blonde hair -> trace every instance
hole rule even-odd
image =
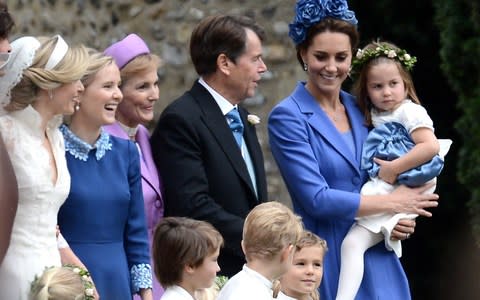
[[[39,89],[48,90],[57,88],[64,84],[72,83],[80,79],[87,68],[89,60],[87,49],[82,45],[74,47],[69,47],[63,59],[51,70],[46,70],[45,66],[50,57],[57,42],[57,37],[45,38],[47,37],[37,37],[41,44],[35,53],[35,57],[31,66],[23,70],[21,81],[11,90],[11,100],[9,104],[5,106],[5,111],[12,111],[21,110],[34,102],[36,98]]]
[[[54,268],[49,268],[44,271],[40,278],[37,278],[32,284],[29,296],[29,300],[83,300],[85,297],[85,287],[79,274],[75,273],[72,268],[66,267],[52,267]]]
[[[157,70],[162,65],[162,61],[160,57],[154,54],[149,53],[145,53],[136,57],[125,65],[120,71],[122,83],[126,82],[131,78],[141,73],[152,69]]]
[[[317,235],[307,230],[304,230],[300,238],[297,243],[295,248],[295,252],[299,251],[304,248],[311,247],[320,247],[323,251],[323,257],[328,250],[327,242],[321,238]],[[279,280],[275,280],[273,287],[273,293],[275,299],[281,289],[281,284]],[[320,298],[319,293],[317,288],[309,296],[314,300],[319,300]]]
[[[260,204],[257,206],[247,215],[243,229],[243,247],[247,262],[255,258],[271,260],[284,249],[287,245],[295,245],[303,230],[303,226],[300,217],[294,214],[290,208],[278,202],[273,201]]]
[[[415,103],[420,105],[420,101],[417,95],[410,73],[400,61],[396,59],[392,59],[382,55],[370,60],[363,65],[360,70],[353,86],[353,92],[357,99],[358,105],[365,116],[367,125],[372,125],[371,114],[372,102],[368,95],[367,82],[368,84],[368,73],[372,67],[384,63],[391,63],[396,65],[405,86],[407,97]],[[382,45],[384,45],[391,49],[400,50],[397,46],[391,43],[387,42],[373,41],[365,46],[362,50],[375,49]]]
[[[88,50],[89,57],[89,61],[88,66],[81,80],[85,88],[90,85],[98,71],[110,64],[115,63],[112,57],[104,55],[104,54],[90,47]]]

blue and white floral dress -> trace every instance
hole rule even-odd
[[[80,139],[64,125],[60,129],[64,136],[68,169],[71,175],[71,188],[69,196],[59,211],[58,222],[62,233],[72,249],[89,270],[99,293],[102,299],[131,300],[133,293],[138,292],[140,288],[152,288],[152,282],[147,233],[141,184],[140,166],[138,150],[133,142],[111,136],[103,131],[93,147]]]

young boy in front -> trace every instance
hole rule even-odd
[[[269,300],[273,299],[272,292],[272,282],[286,272],[290,266],[293,254],[293,250],[297,241],[302,234],[303,228],[300,218],[293,213],[289,208],[278,202],[266,202],[255,207],[247,216],[243,229],[243,233],[242,248],[247,262],[241,271],[231,278],[221,290],[216,300]]]
[[[223,239],[219,232],[209,223],[182,217],[166,217],[161,220],[157,226],[154,234],[153,247],[154,270],[157,277],[164,288],[166,289],[160,300],[195,300],[194,295],[196,290],[212,287],[217,272],[220,270],[217,261],[219,254],[220,248],[223,244]]]

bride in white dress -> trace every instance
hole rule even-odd
[[[11,43],[12,51],[5,69],[5,75],[0,78],[0,132],[11,160],[18,183],[19,201],[11,236],[10,245],[0,268],[0,299],[27,299],[31,283],[36,275],[41,275],[45,267],[61,265],[56,236],[57,212],[69,193],[70,177],[66,164],[63,138],[58,128],[62,120],[62,115],[72,114],[79,103],[79,97],[84,88],[79,80],[86,71],[88,57],[87,50],[83,47],[70,48],[61,37],[57,35],[49,39],[39,39],[32,37],[23,37]]]

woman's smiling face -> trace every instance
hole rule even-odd
[[[115,63],[111,63],[98,71],[91,82],[85,87],[85,90],[82,96],[80,109],[75,113],[79,115],[84,115],[85,119],[88,119],[91,124],[101,126],[114,123],[115,121],[115,113],[119,104],[122,100],[123,96],[119,86],[121,82],[119,69]]]

